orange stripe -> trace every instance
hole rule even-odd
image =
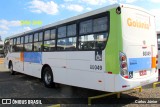
[[[152,68],[156,68],[156,57],[152,57]]]
[[[24,53],[22,51],[20,54],[20,61],[24,61]]]

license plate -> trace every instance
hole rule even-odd
[[[142,76],[147,75],[147,71],[145,70],[141,70],[143,71],[139,71],[139,75]]]

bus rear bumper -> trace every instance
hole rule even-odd
[[[128,90],[135,88],[139,86],[142,86],[153,83],[153,82],[157,82],[159,77],[158,76],[158,72],[155,73],[147,77],[139,79],[127,79],[123,78],[119,73],[119,75],[115,75],[115,92],[118,92]]]

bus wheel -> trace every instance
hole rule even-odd
[[[46,67],[45,69],[44,67],[43,74],[43,80],[45,87],[50,88],[54,87],[53,78],[52,70],[48,67]]]
[[[11,61],[9,64],[9,70],[12,76],[13,74],[14,76],[15,72],[13,69],[13,65]]]

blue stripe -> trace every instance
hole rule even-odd
[[[36,63],[40,63],[41,65],[42,61],[42,53],[40,52],[24,52],[24,62],[29,62]]]
[[[143,70],[151,68],[151,57],[146,57],[144,58],[129,58],[128,61],[128,71],[131,72],[132,71]]]

